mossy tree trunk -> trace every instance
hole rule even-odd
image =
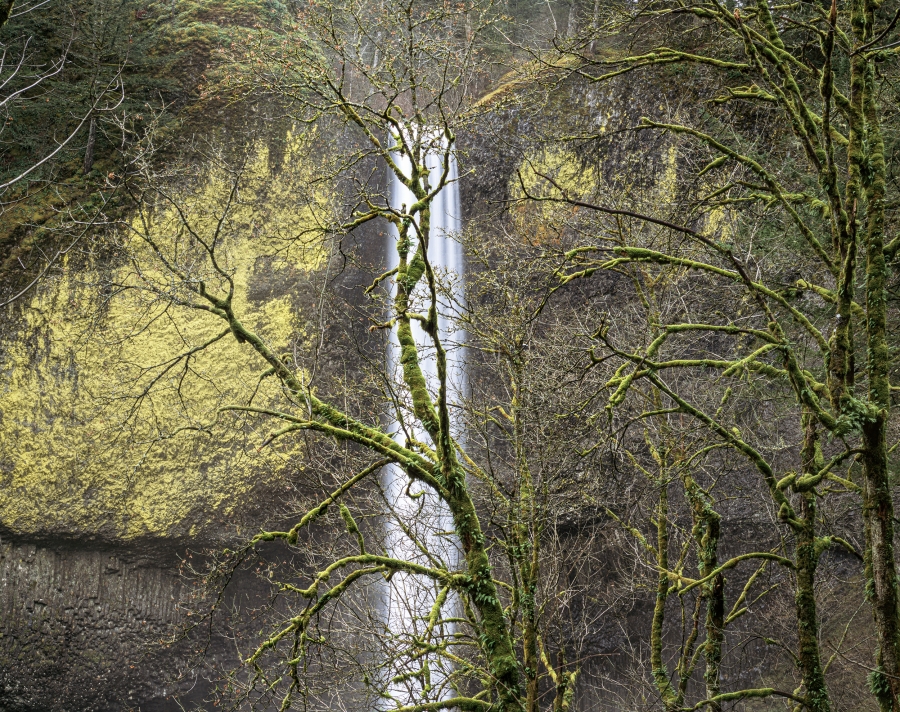
[[[681,706],[678,693],[672,686],[663,654],[666,607],[670,592],[669,569],[669,530],[668,481],[658,482],[658,505],[655,513],[656,521],[656,560],[660,571],[657,576],[656,592],[650,630],[650,658],[651,672],[659,695],[665,710],[670,711],[678,710]]]
[[[830,712],[831,704],[823,670],[820,652],[818,615],[815,594],[816,571],[821,553],[828,542],[816,537],[816,493],[810,489],[802,488],[799,493],[798,518],[790,520],[796,539],[796,585],[795,598],[797,610],[798,652],[798,661],[805,689],[808,708],[814,712]],[[801,454],[803,472],[812,477],[823,468],[824,463],[819,445],[816,421],[812,414],[806,414],[803,421],[804,441]]]
[[[692,533],[697,546],[699,563],[698,572],[701,579],[710,579],[702,588],[701,598],[706,601],[705,630],[706,638],[703,644],[703,651],[705,662],[704,679],[707,699],[714,700],[721,693],[720,670],[725,632],[725,580],[723,572],[718,572],[718,547],[721,531],[721,517],[713,508],[709,494],[700,487],[688,472],[683,477],[686,492],[691,504],[694,524]],[[720,712],[721,705],[714,701],[710,703],[710,712]]]

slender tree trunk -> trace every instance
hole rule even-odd
[[[668,568],[669,533],[668,528],[668,501],[667,484],[664,479],[660,485],[659,503],[657,513],[657,564],[661,570],[658,576],[656,600],[652,617],[650,643],[650,659],[653,678],[666,710],[678,709],[677,695],[670,682],[667,668],[663,658],[663,629],[665,617],[665,609],[669,591],[669,579],[665,572]]]
[[[807,707],[811,712],[830,712],[831,704],[822,669],[818,636],[818,624],[814,585],[819,553],[816,546],[815,527],[815,518],[816,506],[814,493],[803,493],[799,510],[801,521],[799,525],[794,527],[797,538],[797,551],[796,555],[797,577],[796,603],[798,631],[798,655],[800,670],[806,691]]]
[[[522,404],[523,365],[519,357],[514,357],[512,385],[513,398],[511,406],[514,423],[515,444],[519,490],[519,509],[517,517],[517,551],[521,583],[520,597],[523,623],[523,663],[526,680],[526,712],[539,712],[539,689],[538,668],[539,664],[536,598],[539,573],[540,527],[536,519],[535,492],[525,449],[525,426]]]
[[[880,415],[875,422],[866,424],[863,429],[865,452],[863,458],[865,477],[863,508],[866,542],[866,595],[872,606],[878,644],[876,659],[878,671],[870,675],[870,687],[878,698],[882,710],[899,710],[900,684],[898,677],[898,598],[896,581],[897,577],[893,543],[893,505],[888,477],[884,418]]]
[[[707,597],[706,632],[706,641],[704,645],[704,653],[706,668],[704,674],[704,679],[707,699],[713,699],[721,693],[720,676],[720,669],[724,636],[725,598],[725,580],[723,574],[719,572],[708,585]],[[709,707],[710,712],[721,712],[721,707],[719,703],[711,703]],[[715,525],[718,529],[718,519]],[[714,562],[713,567],[718,563]]]
[[[831,706],[821,662],[820,649],[818,637],[819,630],[815,594],[815,577],[820,551],[820,543],[817,539],[815,530],[816,512],[816,494],[814,490],[799,492],[799,519],[793,521],[792,525],[796,538],[796,566],[797,584],[795,597],[798,632],[798,663],[806,693],[807,709],[811,712],[830,712]],[[804,438],[801,454],[803,473],[815,474],[823,465],[814,415],[807,413],[803,417]]]
[[[720,573],[702,587],[702,596],[706,604],[705,632],[706,638],[703,647],[706,668],[704,674],[707,699],[712,699],[720,694],[720,669],[724,636],[725,577]],[[693,512],[693,536],[698,547],[699,557],[699,574],[702,579],[710,575],[718,567],[718,545],[720,537],[721,523],[720,515],[713,509],[711,498],[688,473],[683,478],[686,494],[691,503]],[[721,705],[712,702],[709,706],[710,712],[721,712]]]
[[[577,670],[566,670],[567,665],[564,652],[559,650],[556,671],[555,684],[556,690],[553,705],[553,712],[570,712],[574,696],[574,689],[577,676]]]
[[[92,170],[94,161],[94,152],[96,133],[96,118],[92,115],[89,122],[88,138],[85,150],[83,169],[84,174],[88,173]]]
[[[707,604],[706,633],[707,637],[704,650],[706,669],[704,675],[707,699],[713,699],[721,693],[720,676],[720,669],[724,636],[725,600],[725,577],[720,573],[713,579],[708,596]],[[710,712],[721,712],[721,706],[717,701],[709,705]]]

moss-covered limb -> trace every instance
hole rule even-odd
[[[672,566],[669,556],[669,520],[668,489],[673,480],[674,466],[671,455],[673,444],[677,451],[678,446],[673,443],[672,430],[666,418],[659,419],[659,438],[655,439],[648,427],[644,427],[644,442],[656,464],[657,472],[652,474],[642,467],[635,456],[628,452],[633,465],[644,472],[658,493],[656,512],[656,544],[654,566],[657,571],[657,588],[650,633],[650,651],[651,673],[665,710],[677,710],[683,705],[688,681],[691,675],[692,651],[698,634],[700,602],[701,595],[697,600],[692,629],[677,658],[671,676],[663,658],[664,628],[668,596],[685,580],[682,573],[690,545],[689,540],[685,541],[678,561]],[[649,322],[657,322],[659,317],[655,290],[651,282],[646,284],[645,308]],[[662,410],[662,398],[658,389],[652,389],[649,399],[656,411]],[[684,617],[684,598],[679,596],[682,607]],[[665,330],[659,330],[661,336],[666,334]],[[672,678],[677,676],[677,686]]]
[[[724,376],[741,376],[744,371],[758,372],[774,378],[783,378],[789,375],[787,371],[756,360],[760,356],[776,348],[780,348],[774,336],[768,334],[770,342],[742,359],[734,360],[702,359],[680,359],[658,362],[649,360],[653,353],[649,352],[662,343],[660,336],[652,342],[645,353],[630,353],[619,350],[608,341],[605,332],[599,332],[596,337],[603,339],[609,351],[626,361],[634,364],[634,369],[626,374],[624,368],[620,367],[605,385],[616,390],[608,398],[608,408],[618,407],[624,400],[628,391],[635,382],[646,377],[652,373],[675,368],[705,368],[722,370]],[[816,383],[807,383],[814,391],[818,390]],[[812,379],[804,374],[806,380]],[[648,417],[645,413],[640,417]]]
[[[692,136],[753,171],[776,197],[799,230],[801,234],[825,267],[835,276],[838,272],[838,266],[834,263],[813,231],[804,221],[787,197],[785,191],[774,177],[757,161],[736,151],[722,143],[710,135],[688,126],[656,122],[644,117],[641,121],[641,126],[649,128],[655,128]]]
[[[275,649],[282,640],[288,636],[299,632],[301,636],[301,646],[305,641],[305,632],[310,620],[328,604],[332,601],[339,599],[348,588],[358,579],[367,576],[380,574],[387,570],[383,565],[356,569],[315,601],[309,604],[302,613],[290,619],[289,623],[280,630],[261,643],[251,655],[246,659],[245,663],[252,666],[258,666],[259,659],[270,649]]]
[[[392,712],[430,712],[436,710],[449,710],[456,709],[468,711],[490,710],[494,709],[494,705],[490,702],[472,697],[453,697],[445,700],[404,706],[392,709]]]
[[[822,127],[824,168],[819,174],[819,182],[828,197],[831,213],[834,249],[838,256],[844,253],[843,247],[851,239],[849,218],[839,191],[837,168],[834,151],[834,138],[831,132],[832,127],[831,118],[832,104],[835,89],[834,85],[833,58],[837,20],[837,10],[836,3],[832,2],[828,23],[828,29],[822,45],[824,56],[822,74],[819,86],[823,104],[822,115],[819,122]]]
[[[313,522],[325,513],[330,505],[336,501],[360,481],[389,464],[391,460],[383,459],[364,469],[349,479],[323,500],[320,504],[308,511],[292,529],[286,532],[261,532],[252,539],[250,543],[256,543],[262,541],[272,541],[276,539],[283,539],[291,543],[295,543],[299,533],[304,527]]]
[[[573,73],[589,81],[599,83],[630,73],[639,69],[652,66],[679,63],[683,61],[680,57],[674,56],[669,57],[652,59],[638,59],[617,69],[611,70],[598,75],[577,67],[573,69]]]
[[[695,580],[679,577],[679,579],[687,584],[684,588],[680,589],[679,594],[683,595],[697,587],[712,584],[714,579],[730,569],[745,561],[761,559],[767,561],[773,561],[789,569],[795,569],[795,563],[788,558],[769,552],[749,552],[733,557],[722,564],[718,565],[700,578]],[[675,575],[671,571],[669,575]]]
[[[303,640],[303,636],[299,631],[295,631],[294,636],[294,640],[291,652],[291,660],[288,665],[288,671],[291,681],[279,708],[279,712],[287,712],[292,705],[294,691],[301,689],[301,682],[298,668],[303,656],[302,648]]]
[[[836,259],[840,261],[841,268],[837,276],[836,299],[836,325],[830,340],[831,353],[827,363],[829,394],[833,410],[838,413],[842,410],[847,398],[852,397],[853,381],[853,339],[854,291],[856,264],[857,242],[855,220],[850,220],[838,193],[837,174],[830,137],[826,135],[825,139],[826,167],[820,174],[820,181],[829,196],[831,207],[832,230]],[[834,41],[834,26],[836,22],[836,5],[832,4],[830,27],[826,44],[826,70],[823,75],[822,84],[826,111],[830,109],[830,102],[832,90],[831,57]],[[847,154],[853,152],[852,140]],[[851,204],[855,211],[855,199]]]
[[[558,660],[555,668],[551,663],[542,643],[540,640],[540,657],[554,685],[554,694],[552,706],[553,712],[569,712],[572,708],[572,704],[574,700],[575,686],[580,669],[567,669],[567,663],[564,650],[560,649],[558,653]]]
[[[421,197],[423,193],[418,156],[414,151],[408,150],[413,168],[412,175],[402,179],[413,183],[408,187],[419,200],[398,225],[399,237],[397,248],[399,263],[396,273],[396,290],[393,307],[396,330],[401,351],[399,360],[402,368],[403,379],[409,389],[413,404],[413,411],[432,441],[437,445],[441,442],[439,419],[427,388],[427,382],[421,368],[417,346],[412,330],[410,308],[413,291],[428,268],[427,260],[428,238],[430,227],[430,204],[422,205]],[[409,250],[411,246],[411,230],[417,231],[418,238],[413,257],[409,260]],[[401,133],[400,141],[407,142],[406,136]],[[419,215],[418,223],[414,218],[417,211]]]
[[[829,392],[833,409],[839,412],[842,408],[845,398],[852,393],[854,375],[853,360],[853,331],[852,316],[859,316],[859,308],[854,299],[854,291],[857,243],[855,221],[850,219],[839,192],[830,121],[831,102],[835,93],[833,81],[832,58],[837,20],[837,7],[833,1],[829,17],[829,30],[824,44],[825,56],[825,65],[820,85],[824,103],[823,116],[824,150],[826,161],[825,170],[820,173],[820,182],[830,199],[833,239],[837,259],[842,262],[834,297],[838,322],[830,341],[831,353],[828,363]],[[848,153],[852,153],[851,141],[847,140]]]
[[[834,456],[816,472],[812,473],[803,474],[798,477],[794,477],[788,484],[797,492],[811,491],[815,487],[825,478],[830,474],[832,469],[840,464],[850,457],[860,454],[864,451],[858,448],[852,448],[844,451]],[[779,487],[783,489],[780,482]]]
[[[831,55],[834,43],[834,28],[836,24],[836,11],[829,32],[825,33],[825,61],[821,70],[812,69],[786,49],[768,6],[757,1],[758,15],[770,44],[761,48],[763,54],[773,63],[782,79],[787,92],[783,96],[783,106],[790,114],[795,136],[805,147],[812,167],[821,176],[827,161],[828,150],[824,144],[831,142],[830,117],[819,118],[808,103],[807,96],[795,78],[792,68],[800,68],[803,72],[817,74],[820,79],[826,114],[830,112],[830,106],[835,93],[831,68]],[[830,183],[826,180],[819,182],[828,194],[837,218],[843,214],[836,182]],[[823,125],[823,136],[821,141],[816,130],[819,125]]]
[[[695,331],[699,331],[720,332],[735,335],[750,335],[772,344],[780,343],[770,332],[745,327],[741,327],[732,324],[718,325],[697,323],[665,324],[664,329],[671,333],[679,333]]]
[[[763,561],[754,573],[749,577],[742,590],[729,612],[724,619],[724,625],[726,626],[745,613],[747,609],[744,605],[754,584],[759,576],[764,572],[768,564],[768,561]]]
[[[416,451],[429,461],[436,465],[439,461],[438,454],[426,443],[411,436],[406,438],[406,447]]]
[[[454,664],[458,670],[464,670],[468,672],[485,673],[484,669],[473,664],[471,660],[466,659],[450,651],[450,646],[461,646],[472,647],[472,642],[446,641],[439,643],[427,642],[424,637],[416,639],[417,650],[408,657],[410,661],[421,660],[431,654],[436,654]],[[442,619],[440,623],[456,623],[469,624],[469,620],[452,618],[454,619]],[[474,697],[480,698],[488,695],[489,690],[483,690]]]
[[[429,613],[427,626],[423,636],[427,640],[441,619],[441,611],[445,603],[450,590],[450,586],[446,585],[441,588]]]
[[[420,240],[413,258],[408,265],[402,253],[397,275],[397,291],[394,301],[394,311],[397,321],[396,331],[400,347],[400,356],[399,361],[402,368],[403,379],[409,389],[415,415],[435,445],[442,442],[439,417],[427,387],[427,382],[421,367],[417,345],[413,334],[411,320],[408,312],[413,291],[426,270],[425,254],[428,247]],[[429,217],[427,209],[422,216],[422,230],[426,235],[429,225]]]
[[[890,262],[894,260],[900,250],[900,234],[899,234],[884,245],[883,251],[886,260]]]
[[[711,100],[713,104],[723,104],[733,100],[756,101],[767,103],[774,103],[778,101],[778,97],[773,94],[768,92],[754,84],[746,87],[725,87],[726,94],[718,96]],[[697,175],[703,175],[706,170],[706,168]]]
[[[876,667],[887,671],[885,677],[891,689],[890,696],[879,700],[883,709],[895,710],[900,689],[897,670],[898,659],[898,606],[897,579],[894,546],[893,504],[889,482],[885,442],[886,414],[883,410],[874,421],[863,426],[863,443],[865,452],[861,458],[864,472],[863,501],[863,512],[866,548],[865,553],[866,596],[872,607],[878,641]]]
[[[777,29],[771,19],[768,7],[760,9],[757,2],[757,16],[764,28],[765,38],[742,21],[737,22],[738,29],[744,42],[745,52],[749,57],[763,81],[771,87],[777,102],[786,116],[795,136],[803,148],[808,160],[816,171],[820,170],[822,161],[819,150],[816,125],[810,114],[804,97],[791,70],[790,62],[785,57],[790,55],[784,51],[784,46]],[[774,80],[764,62],[764,58],[770,62],[782,79],[781,85]]]
[[[617,515],[612,510],[606,509],[605,513],[617,522],[631,534],[639,542],[646,553],[653,556],[654,561],[655,560],[658,549],[654,547],[638,529],[627,524]]]
[[[751,371],[755,373],[762,373],[773,378],[783,378],[789,374],[783,369],[772,366],[762,361],[757,361],[756,357],[777,347],[765,346],[744,358],[734,361],[723,361],[711,359],[676,359],[672,361],[649,361],[641,359],[642,364],[648,368],[632,372],[627,378],[628,385],[650,373],[661,371],[671,368],[709,368],[722,370],[722,376],[742,376],[745,371]],[[613,381],[609,381],[609,385],[613,385]],[[626,379],[622,379],[624,384]]]
[[[351,219],[341,224],[339,232],[345,234],[349,233],[367,223],[378,218],[382,218],[394,223],[398,222],[395,211],[388,210],[381,206],[377,206],[369,203],[369,210],[362,212],[354,212]],[[372,284],[372,289],[376,286]],[[368,289],[365,293],[370,293]]]
[[[821,389],[809,373],[800,369],[792,347],[788,344],[781,347],[787,369],[783,371],[760,362],[716,362],[704,360],[682,360],[659,364],[648,362],[640,355],[630,354],[618,350],[607,341],[607,346],[617,355],[636,364],[634,371],[622,376],[621,368],[607,384],[608,387],[616,387],[615,392],[610,396],[607,407],[609,412],[624,401],[628,390],[636,379],[656,377],[658,371],[666,367],[709,367],[714,368],[718,365],[725,365],[724,375],[734,375],[744,368],[761,372],[773,377],[780,377],[787,375],[801,403],[811,409],[826,427],[833,430],[848,425],[843,420],[839,420],[822,408],[818,394]],[[781,337],[782,344],[786,344],[781,328],[776,322],[770,322],[774,336]],[[852,418],[848,420],[851,428],[853,423]],[[605,334],[598,334],[605,339]],[[771,348],[765,345],[763,349]]]
[[[452,437],[448,393],[449,374],[447,368],[447,354],[439,334],[437,307],[438,303],[436,277],[427,256],[427,249],[424,254],[426,265],[426,277],[431,299],[426,328],[434,347],[438,379],[438,388],[437,407],[439,440],[435,441],[437,454],[441,469],[441,479],[445,482],[450,482],[460,471],[456,444]]]
[[[820,551],[823,552],[831,546],[836,544],[842,548],[860,561],[864,558],[849,541],[841,537],[834,535],[828,535],[830,536],[820,537],[817,541],[817,545]]]
[[[239,411],[257,413],[292,422],[290,429],[299,431],[309,430],[326,434],[343,441],[353,442],[385,456],[405,469],[407,473],[431,487],[443,498],[446,494],[446,490],[433,471],[435,467],[419,453],[403,447],[378,429],[369,427],[347,418],[350,428],[341,427],[317,420],[308,420],[270,409],[233,405],[221,407],[220,411]]]
[[[578,278],[587,277],[602,269],[610,269],[629,262],[651,262],[674,265],[709,272],[736,282],[743,282],[743,278],[738,272],[695,260],[671,255],[646,248],[630,247],[618,247],[613,250],[619,256],[577,273],[566,275],[564,279],[567,282]],[[748,285],[750,289],[773,301],[790,314],[792,318],[814,338],[823,355],[827,355],[829,348],[827,341],[821,333],[802,312],[791,306],[784,297],[759,282],[753,281]]]
[[[752,42],[773,66],[778,67],[782,65],[788,69],[792,68],[805,75],[816,77],[821,73],[817,69],[804,62],[787,49],[774,22],[769,8],[762,8],[758,5],[754,8],[749,6],[745,7],[748,19],[755,19],[762,27],[761,32],[741,17],[735,17],[722,3],[716,3],[719,12],[729,25],[733,23],[749,34]],[[783,80],[786,85],[791,81],[796,85],[796,80],[793,76]],[[794,88],[788,87],[792,92]]]
[[[697,711],[714,704],[721,706],[725,702],[734,702],[747,699],[761,699],[771,697],[781,697],[792,700],[802,706],[807,706],[807,700],[792,693],[778,690],[774,688],[755,688],[721,694],[712,699],[703,700],[694,705],[690,710]]]
[[[798,662],[806,693],[807,707],[814,712],[829,712],[831,708],[830,700],[821,663],[821,657],[818,638],[818,627],[817,608],[815,598],[815,575],[819,555],[815,533],[815,495],[811,493],[803,493],[799,513],[803,526],[793,528],[797,534],[796,555],[797,577],[795,597],[798,634]]]
[[[364,290],[364,294],[371,294],[379,285],[383,281],[397,274],[398,267],[393,269],[389,270],[374,278],[372,284]]]
[[[827,133],[831,141],[844,148],[846,148],[849,144],[849,139],[835,127],[834,123],[830,123],[822,129],[823,133]],[[824,126],[824,121],[822,116],[813,113],[813,118],[819,126]],[[840,96],[839,92],[833,90],[833,98]]]
[[[718,58],[686,52],[665,47],[661,47],[647,54],[630,56],[609,60],[592,62],[596,66],[620,65],[624,64],[631,65],[645,63],[644,66],[659,62],[680,61],[707,65],[730,71],[750,71],[753,66],[747,63],[724,60]],[[594,81],[603,81],[605,76],[594,77]]]
[[[830,472],[826,477],[829,481],[835,482],[843,486],[846,491],[861,494],[863,493],[863,488],[850,480],[836,475]]]
[[[402,559],[374,554],[359,554],[340,558],[332,562],[316,575],[308,588],[302,589],[286,583],[281,587],[285,590],[289,590],[306,598],[311,598],[317,595],[322,584],[326,583],[335,572],[350,565],[373,566],[382,570],[397,572],[404,572],[424,576],[444,585],[459,586],[464,583],[462,575],[452,573],[446,570],[429,567]]]
[[[628,389],[633,383],[651,373],[676,368],[704,368],[722,370],[722,376],[742,376],[744,371],[758,372],[774,378],[783,378],[789,375],[787,371],[756,360],[755,356],[778,347],[767,346],[742,359],[733,361],[727,360],[701,359],[680,359],[658,362],[650,361],[639,356],[632,356],[630,360],[647,367],[643,369],[636,369],[617,381],[613,379],[607,382],[608,386],[617,385],[617,392],[610,397],[610,402],[620,403]]]
[[[448,484],[449,496],[447,500],[462,547],[465,559],[467,572],[463,589],[480,616],[480,647],[495,683],[498,695],[498,709],[504,712],[521,712],[523,707],[518,665],[506,619],[493,579],[484,536],[477,513],[466,486],[462,470]]]
[[[839,297],[835,290],[832,290],[804,279],[799,279],[795,285],[800,289],[813,291],[829,303],[838,305]],[[858,319],[865,317],[865,309],[855,300],[851,302],[852,315]]]
[[[648,378],[664,393],[681,407],[684,412],[702,422],[732,447],[749,459],[762,475],[767,485],[775,503],[779,508],[779,514],[785,521],[793,521],[795,515],[789,502],[785,496],[778,488],[774,471],[766,459],[755,449],[747,443],[734,432],[729,430],[702,410],[696,407],[673,391],[653,373]]]
[[[365,542],[362,533],[357,524],[350,511],[342,501],[339,505],[340,514],[346,525],[349,533],[355,537],[361,554],[366,554]]]
[[[700,649],[696,648],[696,642],[699,636],[700,622],[702,610],[703,596],[699,594],[695,600],[694,610],[691,616],[691,627],[687,637],[682,645],[681,653],[676,668],[678,676],[678,692],[679,704],[683,704],[686,694],[688,684],[692,677],[698,660]]]
[[[707,697],[714,701],[710,708],[715,712],[721,711],[721,705],[715,701],[721,690],[720,675],[720,669],[725,638],[725,578],[720,572],[710,582],[706,593],[707,607],[705,622],[706,639],[703,646],[705,663],[704,679]]]
[[[304,385],[273,348],[241,322],[228,304],[221,315],[242,343],[248,343],[269,365],[288,390],[302,401],[312,415],[321,418],[324,422],[310,420],[304,421],[295,418],[293,422],[308,422],[309,429],[325,432],[339,438],[354,441],[371,448],[385,455],[396,456],[398,462],[436,489],[440,487],[431,473],[431,465],[417,454],[403,448],[379,428],[366,425],[319,399]],[[258,412],[284,418],[284,414],[254,409]],[[242,409],[237,406],[229,406],[233,410]]]

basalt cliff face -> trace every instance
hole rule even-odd
[[[248,534],[281,518],[291,493],[302,487],[303,453],[299,443],[276,451],[258,449],[261,436],[249,425],[197,434],[175,433],[180,426],[215,411],[217,404],[244,399],[259,385],[241,375],[263,370],[253,354],[228,335],[216,357],[199,356],[190,366],[202,376],[183,388],[176,372],[163,376],[167,386],[151,399],[140,389],[146,370],[176,353],[187,331],[193,341],[216,336],[207,324],[183,316],[148,324],[139,320],[139,303],[105,305],[102,288],[129,270],[121,254],[74,255],[23,299],[4,309],[0,326],[0,536],[0,711],[86,712],[123,709],[162,710],[203,703],[212,683],[197,674],[179,675],[196,649],[205,648],[207,660],[225,667],[237,661],[235,648],[226,638],[198,642],[196,637],[165,645],[187,623],[195,588],[185,573],[206,551],[243,542]],[[516,191],[515,174],[524,157],[547,166],[601,164],[612,181],[625,174],[666,190],[672,156],[664,144],[643,137],[623,142],[605,140],[658,108],[660,97],[645,87],[623,81],[600,89],[575,83],[542,95],[541,102],[503,103],[504,88],[484,100],[485,118],[460,139],[463,219],[487,218]],[[383,228],[365,227],[355,237],[355,259],[350,264],[313,246],[284,250],[286,242],[310,216],[310,198],[300,201],[314,166],[281,123],[272,133],[247,142],[249,186],[231,226],[238,298],[248,322],[276,347],[289,351],[312,335],[323,280],[338,274],[337,292],[366,284],[383,260]],[[597,136],[582,153],[560,152],[532,138],[553,124],[589,127]],[[213,207],[229,193],[227,177],[211,165],[197,162],[194,192]],[[324,367],[348,345],[347,329],[326,329],[321,351]],[[266,590],[249,575],[232,585],[232,600],[262,601]],[[621,636],[612,626],[594,631],[598,654],[610,654]],[[174,227],[174,216],[163,211],[153,229],[162,234]],[[572,170],[568,179],[579,181],[585,172]]]

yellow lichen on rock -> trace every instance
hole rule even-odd
[[[511,180],[510,195],[513,200],[520,201],[511,212],[514,223],[523,234],[530,233],[536,242],[554,242],[559,238],[556,229],[551,226],[568,218],[578,211],[577,207],[561,202],[552,201],[533,203],[522,199],[529,197],[550,197],[559,200],[564,192],[569,198],[582,199],[591,195],[598,185],[594,167],[584,167],[582,159],[574,152],[562,146],[546,146],[538,150],[528,152]]]
[[[120,235],[118,258],[111,264],[67,265],[62,276],[46,280],[27,304],[12,306],[0,360],[0,421],[4,434],[0,447],[0,524],[16,534],[94,535],[109,538],[186,535],[211,527],[233,526],[230,517],[260,483],[274,485],[297,460],[297,446],[289,442],[260,450],[259,446],[272,424],[218,412],[223,405],[247,401],[255,390],[257,403],[275,403],[281,395],[273,379],[260,379],[268,364],[229,333],[187,359],[174,360],[223,333],[227,325],[216,315],[174,304],[186,292],[143,238],[148,237],[174,260],[189,259],[170,251],[185,248],[185,222],[174,204],[190,212],[191,229],[208,238],[213,234],[232,186],[229,175],[212,166],[168,206],[161,200],[151,212],[136,215],[129,230]],[[286,352],[301,329],[296,282],[319,268],[325,256],[315,230],[304,234],[326,208],[321,194],[299,201],[310,178],[288,152],[284,170],[272,176],[265,147],[260,145],[242,173],[239,192],[222,224],[216,258],[235,283],[234,305],[240,319],[280,352]],[[208,266],[197,262],[197,277],[210,271]],[[209,281],[210,290],[223,288],[222,279]]]

